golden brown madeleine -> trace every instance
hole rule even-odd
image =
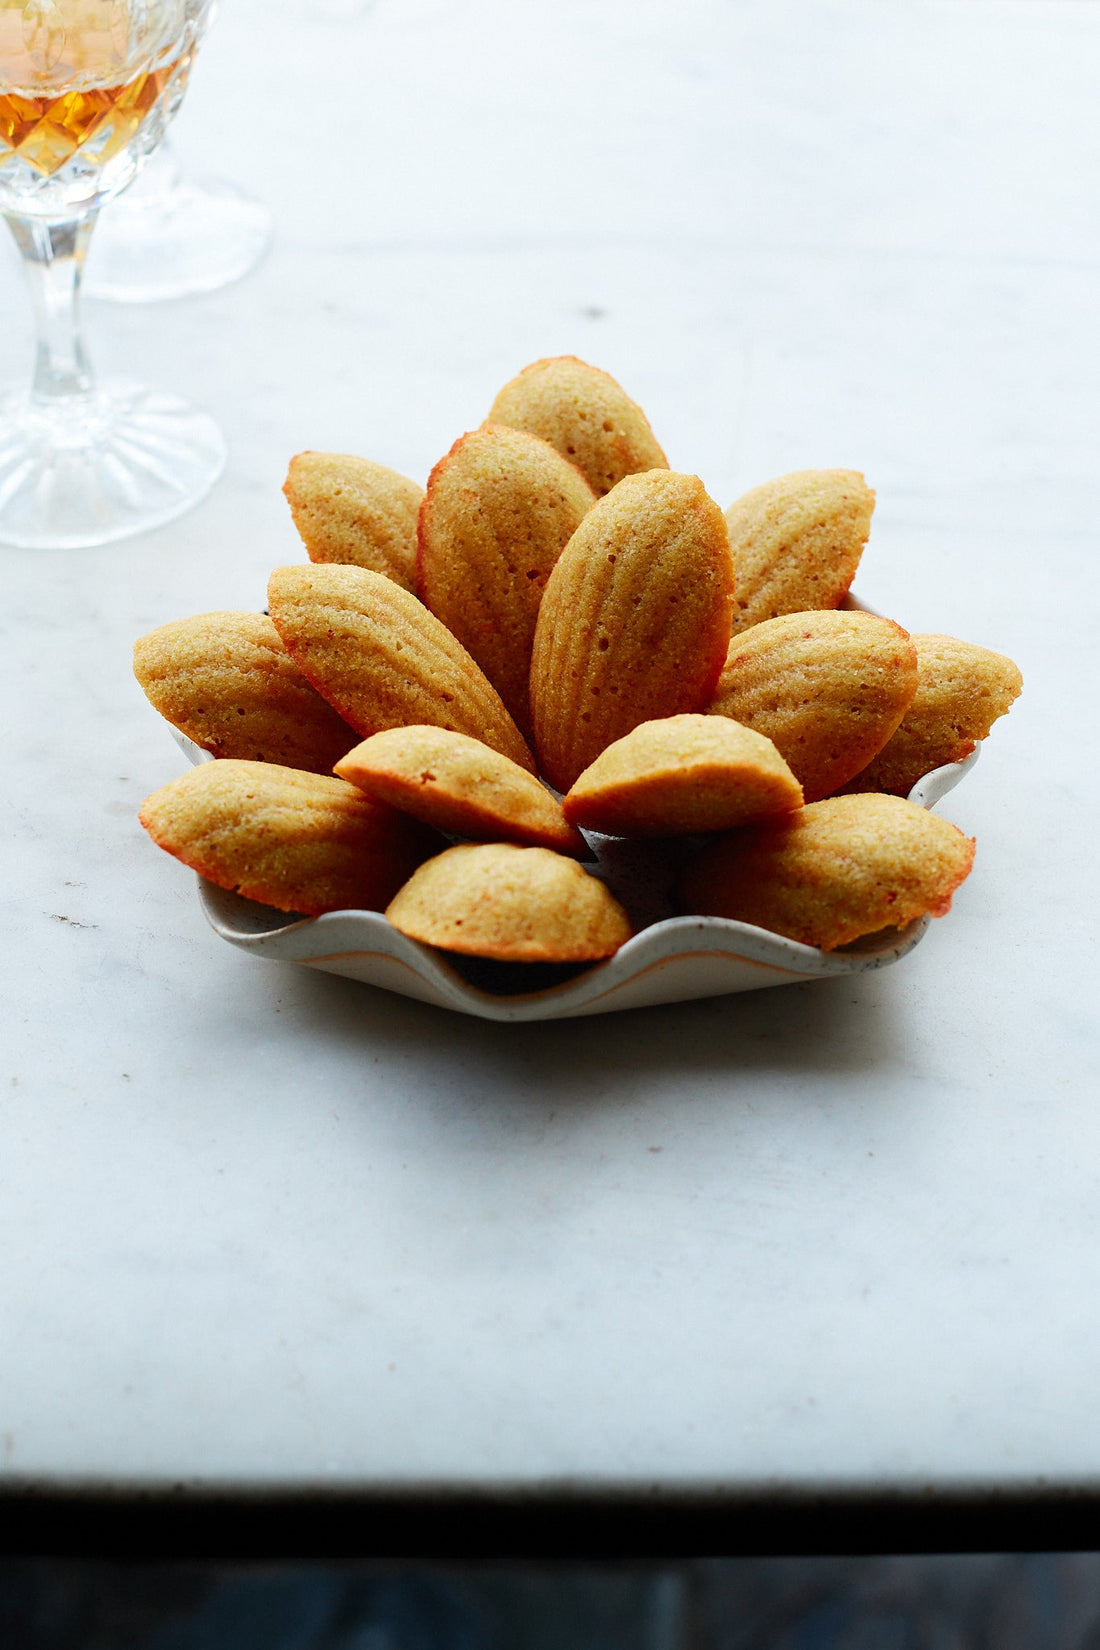
[[[159,846],[217,885],[276,908],[311,915],[339,908],[382,910],[418,865],[439,847],[439,838],[419,823],[373,800],[342,780],[267,763],[224,760],[199,765],[146,798],[139,819]]]
[[[857,772],[886,744],[906,713],[917,690],[917,655],[910,636],[894,622],[858,611],[808,612],[777,617],[735,632],[709,713],[731,717],[770,738],[801,782],[807,803],[832,794]]]
[[[1007,712],[1022,689],[1022,675],[1012,660],[996,652],[941,634],[916,634],[912,637],[918,659],[918,684],[916,694],[897,731],[870,764],[856,775],[846,789],[907,795],[920,778],[937,767],[964,759],[988,734],[994,721]]]
[[[425,492],[417,483],[377,463],[350,455],[306,451],[292,458],[283,491],[288,500],[294,521],[312,562],[357,565],[388,576],[405,589],[416,590],[416,516]]]
[[[415,597],[382,575],[353,566],[293,565],[274,570],[268,585],[271,618],[303,675],[362,737],[396,725],[427,724],[470,734],[533,772],[533,759],[500,698],[461,644]]]
[[[576,862],[544,848],[470,844],[453,847],[423,865],[388,906],[385,914],[393,926],[418,941],[461,953],[518,962],[584,962],[610,957],[632,934],[627,915],[602,882],[588,874]]]
[[[953,893],[971,870],[975,845],[954,826],[914,804],[895,797],[862,794],[821,800],[776,822],[749,826],[711,841],[681,875],[677,901],[684,912],[737,919],[827,951],[885,927],[902,928],[923,914],[942,915],[949,909]]]
[[[500,390],[494,402],[486,423],[513,426],[545,440],[582,472],[597,496],[601,496],[630,474],[669,466],[643,412],[610,375],[570,355],[534,361]]]
[[[733,721],[709,715],[685,714],[644,723],[606,748],[580,776],[562,803],[567,820],[609,835],[644,837],[726,830],[750,821],[801,807],[802,788],[770,739]]]
[[[551,574],[539,612],[532,658],[530,693],[536,745],[544,774],[561,791],[567,790],[602,750],[644,721],[705,709],[711,697],[727,652],[733,599],[733,569],[723,516],[697,477],[656,470],[623,479],[582,521]]]
[[[567,823],[560,804],[535,776],[481,742],[466,735],[430,726],[409,726],[382,731],[359,744],[335,765],[337,774],[370,795],[448,833],[480,839],[538,845],[585,857],[589,851],[581,834]]]
[[[849,590],[870,530],[875,495],[858,472],[834,469],[793,472],[752,489],[728,508],[726,514],[737,580],[734,630],[787,613],[815,609],[835,609]]]
[[[265,615],[227,611],[200,615],[164,625],[138,640],[134,649],[134,674],[154,707],[181,732],[217,757],[267,761],[326,774],[355,741],[355,732],[309,684],[289,657],[272,622]]]
[[[596,498],[582,475],[547,443],[525,432],[500,426],[488,426],[461,437],[431,474],[419,518],[418,594],[428,608],[448,627],[484,671],[525,736],[530,737],[528,685],[534,631],[543,588],[563,548]]]

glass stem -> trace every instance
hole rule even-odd
[[[46,413],[91,402],[94,395],[94,383],[80,333],[79,305],[81,277],[96,213],[88,213],[72,221],[51,222],[13,216],[7,218],[22,257],[31,291],[37,326],[37,348],[31,403],[36,409]]]

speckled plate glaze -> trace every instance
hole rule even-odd
[[[300,963],[483,1019],[514,1022],[570,1018],[860,973],[894,964],[920,942],[931,920],[925,916],[902,930],[887,929],[828,953],[742,922],[719,918],[668,916],[668,890],[679,868],[667,845],[631,844],[586,833],[599,861],[588,868],[605,879],[641,930],[610,959],[597,965],[515,965],[459,956],[413,941],[390,926],[382,914],[368,911],[338,911],[311,918],[296,918],[226,891],[199,877],[200,902],[211,926],[222,938],[257,957]],[[912,791],[909,800],[930,809],[954,787],[977,761],[981,746],[962,762],[930,771]],[[193,763],[213,759],[178,731],[174,736]]]

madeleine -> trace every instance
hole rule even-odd
[[[913,803],[891,796],[861,794],[821,800],[777,821],[750,826],[712,840],[681,876],[677,900],[683,912],[740,920],[827,951],[884,928],[902,928],[923,915],[943,916],[973,863],[974,843],[954,826]]]

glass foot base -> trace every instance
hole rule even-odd
[[[81,548],[104,544],[158,527],[187,511],[203,498],[223,471],[226,449],[220,430],[211,418],[178,398],[130,384],[109,383],[92,398],[45,411],[19,396],[0,401],[0,544],[39,549]]]
[[[216,290],[245,276],[259,263],[271,245],[274,223],[271,211],[263,204],[222,180],[180,180],[167,189],[141,194],[140,182],[133,194],[121,196],[99,222],[83,278],[83,291],[95,298],[121,302],[154,302]]]

